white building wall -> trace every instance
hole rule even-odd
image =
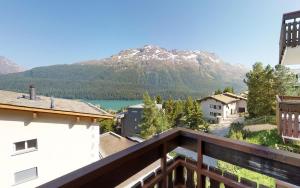
[[[236,114],[237,112],[237,103],[235,102],[233,103],[232,103],[224,105],[223,106],[222,111],[223,109],[223,114],[222,118],[227,118],[231,116],[229,115]]]
[[[91,119],[83,119],[78,123],[76,123],[75,117],[44,114],[38,114],[37,119],[32,119],[32,113],[27,112],[5,111],[0,109],[0,130],[1,134],[0,141],[0,178],[1,176],[0,187],[35,187],[96,161],[99,160],[99,126],[95,125],[91,125]],[[16,185],[14,181],[14,173],[20,171],[35,167],[38,167],[38,178]],[[14,143],[20,141],[29,140],[32,139],[37,139],[38,150],[15,155],[14,148]]]
[[[220,102],[212,99],[209,99],[205,100],[200,102],[202,103],[200,103],[203,113],[204,118],[209,119],[215,119],[217,118],[213,116],[209,113],[211,112],[216,113],[220,113],[222,117],[223,116],[223,112],[222,107],[223,109],[223,104]],[[217,107],[217,109],[211,108],[211,105],[216,105]],[[218,106],[221,106],[221,109],[218,108]]]
[[[235,114],[238,112],[238,104],[239,103],[235,102],[229,104],[225,104],[213,99],[206,99],[208,100],[201,101],[201,103],[200,104],[203,112],[203,116],[207,119],[208,119],[216,120],[218,118],[211,115],[211,111],[213,113],[217,113],[221,114],[221,117],[222,119],[230,117],[230,115]],[[243,101],[239,104],[243,106],[247,106],[247,104]],[[211,108],[211,105],[216,105],[217,107],[217,109]],[[218,106],[221,106],[221,109],[218,108]]]
[[[239,108],[245,108],[245,112],[247,112],[247,101],[245,100],[239,100],[237,103],[237,112]]]

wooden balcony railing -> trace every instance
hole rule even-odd
[[[279,45],[279,63],[280,65],[285,51],[286,46],[287,47],[295,47],[299,45],[300,45],[300,11],[296,11],[296,12],[287,13],[283,15],[282,22],[280,38]]]
[[[194,178],[197,174],[197,162],[187,158],[181,157],[183,156],[178,156],[172,160],[168,161],[167,170],[167,177],[168,187],[172,188],[180,186],[190,188],[197,188],[197,183]],[[240,178],[240,182],[238,176],[227,171],[221,172],[223,171],[219,169],[211,166],[210,167],[204,164],[202,166],[202,174],[204,174],[202,177],[202,187],[205,187],[205,184],[209,182],[212,188],[220,187],[221,183],[225,183],[225,188],[236,187],[256,187],[263,188],[268,187],[262,184],[257,184],[257,182],[250,180],[246,178]],[[160,188],[163,187],[163,176],[161,172],[161,167],[155,172],[148,176],[142,181],[137,182],[132,188],[151,187],[156,187]],[[205,178],[209,176],[211,178]]]
[[[176,128],[155,136],[151,139],[126,149],[101,160],[40,186],[41,188],[56,187],[115,187],[154,162],[160,159],[161,163],[160,168],[154,173],[150,174],[142,183],[138,182],[134,187],[171,187],[205,187],[206,182],[205,179],[209,178],[211,187],[218,187],[221,181],[227,187],[252,187],[252,182],[245,179],[237,180],[236,176],[225,172],[221,172],[212,168],[208,168],[203,162],[203,155],[207,156],[233,164],[292,184],[300,186],[300,155],[288,152],[285,152],[247,143],[207,134],[180,128]],[[179,146],[197,152],[197,161],[192,161],[182,158],[177,158],[167,162],[167,153]]]
[[[277,115],[276,113],[277,119],[278,131],[281,136],[285,139],[285,138],[289,139],[300,140],[300,121],[299,117],[300,113],[300,97],[292,96],[277,96]]]

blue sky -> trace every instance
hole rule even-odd
[[[148,43],[171,49],[201,50],[214,52],[227,62],[245,64],[248,68],[256,61],[274,65],[278,62],[278,48],[281,19],[283,13],[300,9],[300,1],[294,0],[253,0],[249,1],[243,0],[180,0],[118,0],[97,1],[89,0],[47,0],[28,0],[24,1],[16,0],[0,1],[0,56],[4,56],[10,59],[26,68],[56,64],[72,63],[86,60],[103,58],[117,53],[123,49],[141,47]]]

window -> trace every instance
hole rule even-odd
[[[214,109],[217,109],[217,107],[218,106],[214,105]]]
[[[210,112],[210,116],[214,116],[214,113],[212,112]]]
[[[24,170],[17,172],[14,174],[15,184],[18,184],[26,182],[37,178],[38,176],[38,174],[37,167],[33,167],[35,168],[32,168]]]
[[[221,105],[219,105],[218,107],[219,111],[221,109]]]
[[[210,104],[210,108],[213,108],[214,105]]]
[[[29,151],[36,150],[37,148],[37,139],[30,139],[32,140],[23,141],[14,143],[14,151],[17,153],[21,153]]]
[[[25,148],[25,143],[27,142],[23,141],[21,142],[19,142],[15,143],[15,151],[24,150]]]
[[[27,143],[27,148],[33,148],[37,149],[37,139],[31,139],[33,140],[28,140]]]

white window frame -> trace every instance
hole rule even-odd
[[[18,185],[23,183],[28,182],[32,180],[37,179],[39,177],[38,174],[38,169],[37,167],[33,167],[31,168],[26,169],[19,171],[15,172],[14,175],[14,185]],[[35,176],[33,177],[29,177],[31,178],[24,179],[20,181],[16,182],[16,174],[22,172],[27,171],[25,170],[30,170],[33,169],[35,170]]]
[[[11,155],[17,155],[30,152],[35,151],[39,150],[38,149],[38,142],[36,137],[35,139],[31,139],[22,141],[14,142],[13,145],[13,154]],[[16,150],[16,144],[20,142],[25,142],[25,148],[20,150]],[[36,141],[36,146],[34,147],[28,148],[28,142],[31,141],[34,140]]]

